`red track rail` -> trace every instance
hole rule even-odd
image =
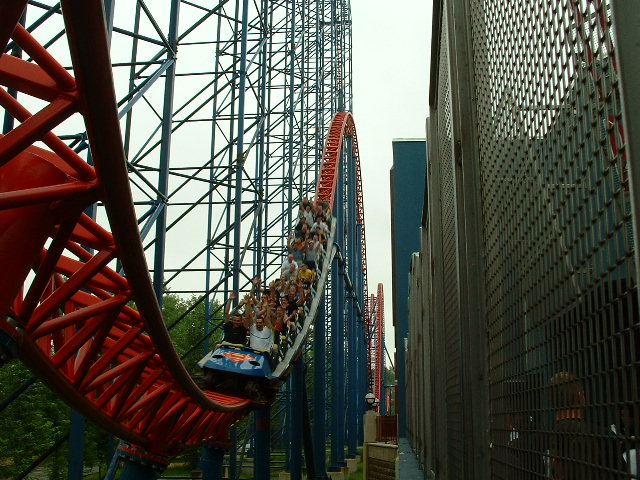
[[[597,48],[601,55],[606,55],[610,58],[613,69],[613,74],[617,76],[617,63],[615,53],[615,48],[610,35],[606,11],[606,4],[601,0],[587,0],[585,4],[575,0],[570,1],[575,20],[576,30],[586,54],[586,65],[596,87],[599,101],[603,103],[607,102],[607,94],[604,87],[604,73],[598,66],[596,49],[593,43],[593,34],[587,36],[586,29],[597,31],[597,40],[603,44]],[[623,147],[624,127],[621,118],[609,113],[607,130],[609,139],[609,148],[613,157],[620,155],[620,176],[623,183],[622,187],[625,191],[629,191],[627,159],[626,151]],[[592,8],[594,16],[590,19],[589,12]],[[584,5],[586,16],[580,9]]]
[[[106,430],[155,454],[169,455],[196,443],[226,444],[229,428],[248,411],[250,400],[198,389],[175,352],[150,281],[133,206],[119,125],[101,0],[61,1],[74,73],[69,73],[17,22],[27,1],[0,3],[0,44],[5,48],[11,38],[34,60],[30,62],[5,54],[0,57],[0,84],[19,93],[19,98],[36,97],[46,105],[34,114],[5,90],[0,88],[0,103],[20,124],[0,139],[0,264],[9,275],[0,276],[0,329],[18,344],[18,357],[62,399]],[[349,113],[337,114],[328,137],[318,192],[334,201],[335,167],[339,159],[342,135],[353,135],[353,157],[358,161],[355,127]],[[88,135],[94,168],[51,132],[71,116],[82,114]],[[112,233],[103,228],[82,212],[97,201],[104,203]],[[366,274],[363,207],[358,163],[358,221],[362,226],[363,269]],[[120,275],[112,268],[119,260],[126,275]],[[46,148],[33,146],[40,141]]]

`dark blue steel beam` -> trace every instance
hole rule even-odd
[[[313,438],[311,428],[311,416],[309,410],[309,406],[307,390],[307,385],[304,377],[306,377],[306,367],[303,373],[302,398],[302,432],[306,469],[306,477],[312,479],[316,478],[316,468],[315,451],[313,445]]]
[[[82,480],[84,474],[83,470],[84,464],[84,456],[85,450],[84,445],[85,437],[86,421],[85,417],[75,410],[71,410],[71,417],[69,439],[69,451],[68,458],[69,462],[68,469],[68,480]]]
[[[314,435],[314,440],[316,475],[316,479],[320,480],[326,478],[326,431],[325,427],[326,419],[326,349],[325,306],[323,301],[318,308],[318,312],[314,329],[314,365],[313,378],[314,382],[313,399],[314,427],[313,431]]]
[[[353,288],[348,296],[349,302],[347,306],[347,357],[346,361],[347,375],[346,389],[347,407],[347,423],[346,427],[347,435],[348,457],[353,459],[357,454],[357,447],[358,441],[357,437],[358,427],[357,419],[358,413],[357,409],[358,381],[358,361],[356,348],[357,342],[356,322],[358,314],[356,293]],[[343,157],[347,175],[347,183],[346,187],[347,197],[346,205],[347,265],[348,273],[354,287],[356,277],[356,257],[360,255],[356,250],[356,170],[352,155],[352,137],[346,137],[343,141]]]
[[[270,406],[265,406],[254,411],[255,427],[254,458],[254,480],[270,480],[270,457],[271,453],[270,436],[270,430],[271,410]]]
[[[287,224],[291,226],[297,212],[293,212],[293,187],[294,179],[293,168],[295,160],[294,155],[294,138],[295,110],[294,106],[295,98],[294,92],[295,70],[295,0],[292,0],[288,6],[289,10],[288,14],[290,18],[288,43],[287,47],[288,51],[288,67],[289,71],[288,80],[288,93],[287,98],[289,102],[285,114],[289,118],[288,139],[288,167],[286,180],[288,189],[287,193],[290,206],[288,210]]]
[[[237,292],[240,290],[241,246],[242,193],[243,193],[242,183],[243,167],[245,158],[244,145],[245,106],[246,96],[247,70],[248,13],[248,0],[242,0],[242,9],[240,55],[239,71],[237,128],[238,134],[236,156],[232,161],[235,168],[233,247],[232,274],[232,282],[233,290]],[[231,449],[229,453],[229,472],[230,478],[237,478],[237,430],[235,426],[230,433]]]
[[[223,476],[223,471],[224,449],[216,447],[204,447],[201,452],[201,456],[199,460],[199,467],[203,474],[203,480],[222,480]]]
[[[292,388],[291,397],[291,426],[290,449],[291,453],[290,462],[290,476],[291,480],[302,480],[302,422],[304,405],[303,400],[304,376],[302,358],[301,356],[294,364],[291,376],[291,384]]]
[[[358,315],[356,324],[357,328],[357,340],[358,370],[358,393],[356,397],[359,413],[357,417],[358,425],[358,437],[360,446],[364,443],[364,431],[363,427],[364,419],[364,415],[367,409],[366,403],[364,399],[369,390],[368,368],[367,347],[365,336],[365,324],[364,309],[363,307],[362,314]],[[364,292],[364,276],[362,260],[362,224],[357,224],[356,229],[356,262],[355,287],[357,294],[357,303],[364,302],[366,298],[367,292]],[[370,305],[369,310],[374,306]]]
[[[172,130],[173,104],[176,70],[176,65],[174,61],[166,71],[164,96],[163,117],[160,154],[160,167],[158,181],[159,202],[166,202],[168,192],[170,151]],[[164,274],[166,235],[166,227],[167,219],[165,207],[160,213],[156,222],[156,243],[155,247],[153,280],[155,292],[158,302],[162,307],[164,291]],[[169,43],[173,51],[168,51],[168,55],[175,55],[177,48],[179,11],[180,5],[180,0],[171,0],[170,23],[168,37]]]
[[[345,284],[343,264],[336,257],[332,265],[332,336],[331,340],[332,348],[331,354],[332,358],[331,401],[332,408],[331,421],[331,440],[330,471],[340,471],[346,463],[344,459],[345,429],[345,388],[344,371],[345,367],[344,348],[344,315],[345,307],[344,302]],[[336,194],[334,206],[334,215],[336,219],[336,239],[335,243],[338,247],[345,245],[344,225],[344,180],[342,172],[344,163],[340,162],[337,174]]]

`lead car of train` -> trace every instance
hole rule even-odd
[[[249,398],[258,405],[271,403],[282,382],[273,376],[273,371],[270,361],[268,352],[259,351],[246,346],[233,344],[222,344],[209,353],[198,362],[204,373],[203,384],[204,389],[223,393],[244,398]]]

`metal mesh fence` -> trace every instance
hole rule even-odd
[[[421,289],[420,315],[412,314],[408,346],[410,357],[429,351],[431,372],[418,373],[408,380],[413,393],[422,380],[428,380],[431,390],[444,387],[444,395],[433,394],[432,412],[421,412],[415,398],[407,418],[424,465],[440,478],[475,478],[473,472],[490,470],[492,478],[636,478],[639,423],[639,332],[636,258],[630,183],[633,166],[626,139],[634,129],[624,119],[622,101],[625,89],[638,87],[621,83],[611,0],[550,0],[543,2],[452,0],[437,2],[434,40],[438,59],[432,59],[431,114],[429,121],[429,202],[425,205],[428,245],[423,247],[423,264],[431,266],[411,273],[428,277],[429,290]],[[438,439],[421,427],[431,417]],[[479,298],[479,311],[468,312],[464,305]],[[480,245],[478,256],[469,255],[473,245]],[[465,266],[478,263],[478,276]],[[437,427],[440,418],[445,418],[442,430]],[[420,331],[420,342],[411,334]],[[418,327],[420,321],[434,328]]]

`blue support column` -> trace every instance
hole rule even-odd
[[[326,440],[325,435],[326,409],[326,346],[325,339],[326,329],[325,306],[323,301],[319,306],[314,328],[314,342],[313,346],[314,350],[314,393],[313,398],[314,426],[313,430],[314,454],[316,469],[316,479],[326,479]]]
[[[345,464],[344,458],[345,408],[345,391],[344,370],[345,366],[344,351],[344,313],[345,309],[344,302],[344,292],[345,288],[344,273],[336,255],[332,265],[332,321],[331,342],[332,346],[331,357],[332,366],[331,393],[332,412],[331,417],[331,442],[330,471],[340,471]],[[344,192],[343,163],[338,167],[336,193],[334,201],[334,215],[336,219],[336,244],[343,249],[345,244],[344,227]]]
[[[230,441],[231,447],[229,453],[229,478],[236,478],[237,462],[237,427],[230,428]]]
[[[120,476],[120,480],[155,480],[162,474],[169,464],[169,459],[152,454],[132,445],[121,443],[118,449],[117,455],[125,462]]]
[[[268,249],[263,248],[263,240],[265,239],[263,231],[264,225],[264,219],[268,218],[267,213],[268,204],[265,200],[264,182],[265,168],[267,165],[267,151],[265,143],[265,122],[263,118],[260,124],[257,141],[257,146],[258,152],[256,166],[256,176],[257,196],[256,201],[259,202],[260,208],[258,215],[255,236],[256,249],[255,252],[255,271],[262,279],[266,279],[267,263],[267,253]],[[260,112],[266,112],[268,107],[266,89],[267,85],[268,61],[268,49],[266,43],[268,39],[269,33],[266,29],[262,32],[263,43],[261,47],[260,58],[261,71],[260,78],[259,94]],[[263,25],[268,25],[269,17],[268,0],[262,0],[261,5]]]
[[[288,187],[288,199],[290,203],[290,207],[288,210],[288,225],[292,225],[293,217],[296,213],[293,195],[294,193],[293,183],[294,179],[294,164],[297,160],[294,156],[294,143],[298,141],[294,136],[295,114],[295,66],[295,22],[296,0],[291,0],[287,2],[289,9],[288,15],[290,20],[288,26],[288,31],[289,41],[287,46],[288,50],[288,66],[289,70],[288,81],[288,96],[287,114],[289,122],[288,143],[288,171],[287,175]]]
[[[364,440],[363,416],[368,408],[364,399],[369,390],[369,385],[367,359],[367,346],[365,336],[365,330],[364,303],[367,298],[368,292],[364,292],[364,279],[362,249],[362,232],[363,226],[359,223],[356,227],[356,248],[358,253],[356,259],[356,290],[358,293],[358,300],[360,304],[362,314],[357,319],[357,341],[358,369],[359,375],[357,400],[358,410],[358,444],[363,446]],[[371,309],[371,304],[368,309]]]
[[[270,480],[270,457],[271,453],[270,446],[270,428],[271,410],[270,406],[265,406],[254,411],[255,427],[254,458],[254,480]]]
[[[242,178],[244,160],[244,144],[245,112],[247,72],[248,6],[248,0],[243,0],[242,7],[241,41],[240,52],[238,90],[238,126],[237,149],[235,161],[235,184],[233,244],[233,290],[238,292],[240,284],[240,269],[241,247],[242,243],[241,236]],[[235,479],[235,451],[232,449],[234,453],[230,468],[230,476]]]
[[[292,414],[291,403],[291,389],[292,379],[290,377],[285,384],[285,387],[283,392],[284,396],[285,409],[284,430],[284,442],[286,446],[285,455],[285,470],[290,472],[291,464],[291,428],[292,430],[291,421]]]
[[[302,359],[300,358],[294,362],[291,378],[291,436],[290,443],[291,447],[290,470],[291,480],[302,480],[302,421],[303,413],[302,409],[306,407],[303,404],[303,383],[304,379]]]
[[[199,468],[202,472],[203,476],[203,480],[222,480],[223,474],[224,449],[220,447],[206,446],[201,449],[201,456],[199,460]]]
[[[86,424],[86,420],[81,414],[74,410],[71,410],[71,420],[69,440],[69,452],[68,459],[69,463],[68,468],[68,480],[82,480],[83,476],[84,456],[84,445]]]
[[[238,292],[240,285],[241,234],[241,228],[242,176],[244,160],[244,132],[247,71],[248,6],[248,0],[242,0],[242,9],[241,38],[239,71],[238,100],[238,128],[237,149],[235,162],[234,209],[233,250],[233,274],[232,282],[233,290]],[[230,432],[231,449],[229,453],[229,477],[235,479],[237,475],[237,428],[233,427]]]
[[[360,254],[356,250],[356,172],[355,163],[352,158],[352,137],[345,137],[343,145],[344,159],[347,175],[347,218],[346,222],[347,246],[347,266],[352,289],[348,294],[347,317],[347,338],[348,342],[346,363],[347,373],[346,391],[347,405],[347,423],[346,427],[347,435],[348,457],[353,459],[357,454],[357,434],[358,430],[357,421],[358,413],[357,409],[358,401],[356,397],[358,393],[358,366],[356,349],[357,345],[357,334],[356,329],[357,307],[355,286],[357,258]]]
[[[164,265],[166,238],[166,206],[168,191],[170,150],[172,129],[173,105],[176,69],[175,61],[178,41],[178,24],[180,0],[171,0],[170,21],[168,40],[171,49],[167,55],[174,55],[171,64],[167,70],[165,79],[163,115],[158,182],[159,201],[164,206],[156,221],[156,238],[154,256],[154,267],[153,278],[154,290],[161,307],[163,303],[164,285]]]

